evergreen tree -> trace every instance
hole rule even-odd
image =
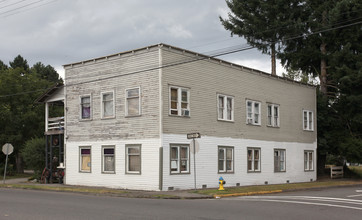
[[[29,66],[26,59],[25,59],[20,55],[16,56],[12,62],[9,62],[11,68],[15,69],[16,68],[21,68],[26,72],[28,72],[29,68]],[[23,72],[20,74],[24,74],[24,72]]]

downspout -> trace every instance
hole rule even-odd
[[[159,147],[160,145],[159,152],[159,190],[162,191],[163,187],[163,140],[163,98],[162,93],[163,89],[162,84],[162,58],[163,60],[162,53],[162,49],[163,45],[161,44],[160,43],[158,51],[159,53],[158,60],[159,58],[159,70],[158,74],[159,80]]]

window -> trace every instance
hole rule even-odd
[[[189,99],[189,89],[185,88],[175,87],[170,87],[170,110],[169,114],[171,115],[184,116],[190,116]]]
[[[234,172],[234,164],[233,160],[234,148],[232,147],[218,147],[218,172],[221,173],[230,173]]]
[[[103,162],[102,172],[107,173],[115,173],[115,147],[113,146],[105,146],[103,147],[102,148],[102,153],[103,157],[102,164]]]
[[[222,95],[218,94],[218,119],[221,120],[232,121],[234,120],[233,111],[234,102],[234,98],[230,96]]]
[[[130,89],[126,90],[126,116],[136,116],[140,115],[140,89],[138,88],[133,88],[135,89]]]
[[[267,109],[268,114],[267,125],[273,127],[279,127],[279,105],[273,104],[268,104],[268,111]]]
[[[313,155],[313,151],[304,151],[304,170],[307,171],[312,171],[314,170],[314,166],[313,162],[314,160]]]
[[[91,96],[89,95],[85,96],[81,96],[80,99],[80,118],[83,119],[91,119]]]
[[[80,172],[91,172],[91,147],[80,147]]]
[[[285,150],[283,149],[275,149],[274,152],[274,171],[277,172],[282,172],[286,171],[285,162]]]
[[[189,145],[171,145],[170,150],[170,160],[171,174],[184,173],[189,173],[189,157],[190,159],[189,150]]]
[[[114,92],[105,92],[107,93],[102,93],[102,118],[109,118],[114,117]]]
[[[140,174],[141,172],[141,145],[126,145],[126,173]]]
[[[248,148],[247,151],[247,166],[248,172],[256,172],[261,171],[260,164],[260,151],[262,151],[258,148]]]
[[[313,131],[314,129],[313,116],[313,112],[308,110],[303,110],[303,128],[304,130]]]
[[[247,119],[246,123],[249,124],[255,125],[259,125],[261,124],[260,117],[260,102],[255,101],[247,100],[246,105],[247,111]]]

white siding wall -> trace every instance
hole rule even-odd
[[[96,142],[67,142],[66,161],[66,184],[74,185],[97,186],[116,188],[147,190],[159,190],[159,147],[160,139],[145,139],[143,140],[127,140]],[[125,144],[141,144],[141,174],[126,174],[125,171],[126,162],[125,153]],[[108,174],[102,173],[102,154],[101,150],[103,145],[115,145],[115,174]],[[80,161],[79,150],[79,146],[91,146],[91,173],[85,173],[79,172],[79,159]]]
[[[201,188],[205,183],[208,188],[214,187],[218,187],[218,179],[222,176],[226,182],[225,187],[236,186],[237,182],[241,185],[257,185],[264,184],[267,180],[269,184],[285,183],[288,179],[290,183],[297,182],[307,182],[311,180],[316,181],[316,170],[307,172],[304,171],[304,150],[314,150],[314,166],[316,169],[316,143],[305,143],[279,142],[252,140],[203,136],[198,140],[200,149],[196,156],[196,160],[197,188]],[[174,189],[189,189],[194,187],[194,180],[193,153],[190,154],[190,174],[170,174],[170,144],[189,144],[193,141],[187,139],[185,135],[163,134],[163,167],[163,190],[168,190],[168,187],[174,187]],[[234,173],[230,174],[222,174],[218,173],[218,146],[234,146]],[[247,147],[256,147],[261,148],[261,172],[255,173],[247,173]],[[286,149],[286,172],[274,172],[274,149]]]

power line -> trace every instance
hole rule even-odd
[[[1,7],[0,8],[1,9],[15,5],[25,1],[28,1],[26,0],[22,0],[17,2]]]
[[[46,0],[38,0],[38,1],[27,4],[13,9],[11,9],[7,11],[0,13],[0,15],[3,15],[8,13],[11,12],[24,8],[28,7],[32,5],[37,4]]]
[[[53,0],[48,2],[47,2],[43,4],[39,4],[33,7],[29,7],[23,10],[18,11],[4,16],[1,17],[4,18],[14,15],[24,12],[37,8],[41,7],[48,4],[53,3],[56,1],[59,1],[57,0]]]

